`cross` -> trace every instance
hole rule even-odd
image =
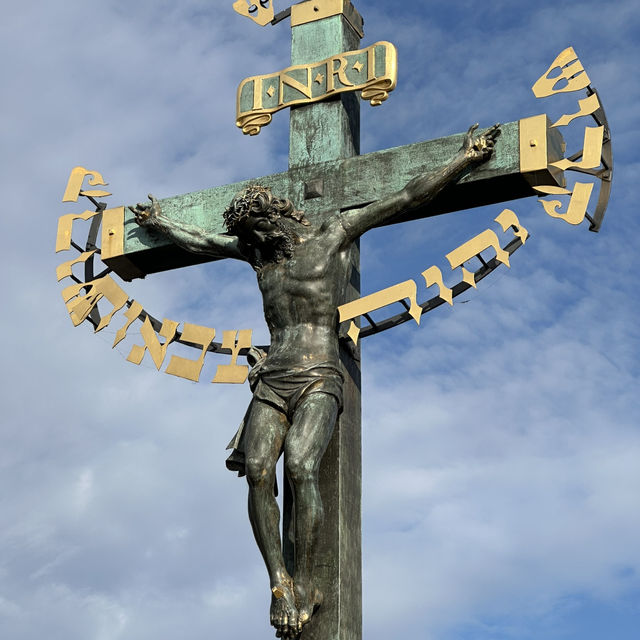
[[[465,135],[461,134],[359,156],[360,101],[354,92],[345,91],[332,98],[291,108],[289,171],[161,200],[164,217],[212,232],[225,233],[222,213],[236,194],[249,185],[266,185],[279,197],[288,198],[314,224],[321,225],[324,216],[366,206],[402,189],[413,177],[442,168],[459,151]],[[326,513],[317,549],[314,571],[325,599],[317,614],[303,632],[303,640],[357,640],[361,638],[361,431],[360,362],[359,347],[341,350],[340,355],[344,371],[344,405],[320,469],[320,488]],[[428,205],[403,212],[392,220],[396,223],[534,195],[533,185],[558,183],[557,175],[547,168],[550,161],[562,158],[561,137],[548,129],[547,123],[536,118],[501,125],[501,137],[491,160],[455,184],[446,188]],[[291,65],[306,65],[359,49],[363,21],[349,0],[308,1],[293,6]],[[124,280],[211,260],[207,256],[191,254],[163,237],[138,226],[132,213],[126,212],[121,228],[113,230],[121,245],[114,244],[102,259]],[[289,535],[293,503],[290,486],[284,481],[283,552],[291,574],[295,550]],[[351,250],[351,276],[343,304],[360,297],[359,246],[355,242]],[[543,149],[528,150],[535,140],[544,140]],[[318,77],[318,85],[327,79]]]

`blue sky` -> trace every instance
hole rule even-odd
[[[635,3],[493,2],[487,6],[467,1],[393,3],[359,1],[356,5],[366,20],[363,45],[390,39],[399,49],[399,88],[378,108],[362,105],[362,152],[458,133],[477,121],[484,126],[545,112],[555,120],[575,98],[536,100],[529,89],[561,50],[573,45],[602,98],[613,134],[615,169],[612,197],[599,235],[550,219],[533,198],[509,203],[532,237],[513,257],[511,269],[502,267],[454,304],[363,343],[363,502],[364,638],[412,637],[434,640],[630,640],[638,636],[640,583],[640,436],[638,295],[637,125],[639,24]],[[89,326],[72,327],[55,276],[54,240],[58,216],[82,208],[60,203],[70,168],[80,165],[103,172],[111,187],[110,206],[143,200],[150,191],[160,198],[287,169],[287,115],[281,112],[257,138],[244,137],[234,125],[235,89],[244,77],[285,68],[289,62],[288,24],[261,29],[232,12],[232,2],[141,0],[135,3],[67,0],[64,4],[29,1],[5,7],[0,32],[3,87],[2,168],[4,201],[2,338],[4,361],[0,447],[0,636],[14,640],[145,640],[153,638],[269,637],[267,578],[246,519],[246,485],[224,469],[225,449],[250,399],[249,389],[190,383],[125,361],[127,348],[111,351],[114,329],[94,335]],[[267,338],[254,276],[247,265],[220,263],[155,276],[124,286],[155,315],[225,329],[254,328],[257,343]],[[498,205],[372,232],[362,242],[363,294],[412,278],[433,263],[445,268],[444,254],[489,226],[502,207]],[[579,122],[567,139],[581,141]],[[202,379],[213,377],[214,360]]]

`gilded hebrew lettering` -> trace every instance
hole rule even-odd
[[[126,336],[130,326],[140,315],[143,311],[142,305],[138,302],[134,300],[129,309],[124,313],[127,322],[117,331],[112,348],[115,348]]]
[[[215,329],[205,327],[188,323],[184,323],[181,340],[202,346],[200,357],[196,360],[189,359],[173,355],[165,372],[172,375],[198,382],[204,363],[206,353],[209,346],[215,337],[216,332]]]
[[[140,333],[144,341],[144,346],[134,345],[129,354],[127,360],[138,365],[142,362],[146,351],[148,350],[157,369],[160,369],[165,358],[167,349],[169,345],[174,339],[179,323],[164,318],[159,334],[155,332],[148,317],[146,317],[140,329]],[[158,334],[165,339],[165,342],[161,344],[158,338]]]
[[[106,186],[107,184],[100,173],[88,170],[79,166],[74,168],[71,172],[63,198],[62,202],[77,202],[79,195],[95,197],[105,197],[111,195],[111,193],[103,190],[82,190],[82,185],[86,176],[90,176],[89,181],[89,185],[94,186]]]
[[[578,104],[580,108],[578,112],[571,114],[565,114],[554,123],[552,127],[566,126],[575,119],[581,117],[591,115],[601,107],[600,103],[596,94],[595,93],[587,97],[578,101]]]
[[[232,358],[230,365],[218,365],[216,374],[212,382],[217,383],[243,384],[246,380],[248,376],[248,366],[243,366],[236,364],[240,349],[251,347],[252,334],[252,330],[241,330],[239,331],[224,331],[222,346],[225,349],[230,349]]]
[[[86,221],[98,214],[100,212],[88,211],[88,210],[81,214],[67,214],[60,217],[58,223],[56,242],[56,253],[62,251],[69,250],[71,246],[73,221],[80,219]]]
[[[539,200],[547,214],[551,217],[561,219],[570,224],[577,225],[581,223],[584,219],[589,201],[593,188],[593,183],[575,183],[570,201],[568,205],[566,213],[559,213],[558,210],[563,204],[558,200]]]
[[[70,277],[72,274],[72,269],[75,264],[82,263],[86,262],[89,258],[95,254],[95,250],[87,252],[84,252],[77,257],[73,260],[68,261],[61,264],[56,268],[56,274],[58,282],[67,277]]]
[[[89,315],[101,299],[106,299],[112,304],[113,310],[107,315],[102,317],[94,332],[98,332],[108,325],[115,314],[126,305],[128,296],[110,276],[108,275],[90,282],[72,285],[62,290],[62,296],[74,326],[79,326]],[[74,299],[81,295],[82,288],[89,288],[88,292],[78,300]]]
[[[529,236],[527,229],[521,225],[514,211],[505,208],[494,220],[501,226],[503,232],[505,232],[511,227],[516,237],[520,239],[523,245],[525,244]]]
[[[417,302],[417,286],[414,280],[408,280],[403,282],[344,304],[338,307],[340,322],[354,319],[362,315],[396,302],[406,299],[410,301],[409,314],[419,325],[422,311]],[[352,320],[347,334],[356,345],[360,330]]]
[[[249,18],[261,26],[265,26],[273,20],[274,16],[273,0],[255,0],[255,2],[248,0],[236,0],[232,5],[234,10],[241,15]]]
[[[601,163],[602,149],[604,138],[604,126],[598,127],[586,127],[585,131],[582,155],[582,160],[575,162],[566,158],[550,164],[563,171],[570,169],[590,169],[599,167]]]
[[[590,84],[590,80],[573,48],[569,47],[559,54],[545,73],[536,82],[532,88],[534,95],[538,98],[548,97],[555,94],[576,91],[584,89]],[[558,67],[560,73],[552,77],[549,74]],[[556,89],[556,85],[563,80],[567,81],[565,85]]]
[[[489,229],[487,229],[446,255],[452,270],[460,266],[462,269],[463,281],[475,288],[476,286],[474,275],[461,265],[475,257],[483,251],[491,247],[495,250],[497,260],[509,267],[509,254],[501,248],[496,233]]]
[[[436,266],[432,266],[420,274],[424,277],[427,287],[438,284],[439,290],[439,297],[450,305],[453,305],[453,291],[444,284],[442,273],[440,269]]]

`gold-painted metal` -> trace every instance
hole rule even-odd
[[[538,186],[534,186],[534,191],[535,190],[541,194],[550,195],[571,195],[571,191],[565,188],[549,185],[542,185]]]
[[[427,288],[433,285],[438,285],[439,289],[439,297],[450,305],[453,305],[453,291],[444,284],[442,273],[438,267],[434,265],[421,273],[425,281]]]
[[[224,331],[222,346],[225,349],[230,349],[232,358],[230,365],[218,365],[215,377],[211,382],[216,383],[242,384],[247,380],[248,374],[248,366],[237,365],[239,351],[244,348],[250,348],[252,339],[252,330],[241,330],[239,331]]]
[[[395,46],[388,42],[382,41],[360,50],[347,52],[312,64],[292,66],[273,74],[246,78],[238,87],[236,109],[236,125],[247,135],[257,135],[262,127],[270,124],[273,113],[288,107],[316,102],[346,91],[362,91],[362,98],[371,102],[372,106],[379,106],[397,86],[397,52]],[[353,68],[358,62],[361,66],[359,72]],[[377,67],[383,59],[383,70]]]
[[[503,232],[505,232],[510,228],[513,230],[514,236],[520,239],[523,245],[525,244],[529,236],[529,234],[526,228],[520,224],[519,220],[515,212],[509,209],[505,209],[494,219],[501,227]]]
[[[166,356],[167,349],[175,336],[179,323],[168,319],[164,319],[159,334],[155,332],[148,317],[146,317],[140,329],[140,333],[144,341],[144,345],[133,345],[127,359],[128,361],[138,365],[142,362],[146,351],[148,350],[157,369],[160,370]],[[165,339],[164,343],[159,343],[158,334]]]
[[[269,4],[265,9],[258,0],[236,0],[232,5],[234,10],[241,15],[249,18],[259,25],[264,26],[268,25],[274,18],[274,13],[273,0]],[[255,10],[250,11],[250,7]]]
[[[360,334],[360,330],[353,320],[357,317],[406,298],[410,300],[409,314],[419,323],[422,310],[416,299],[416,283],[412,279],[340,306],[338,310],[340,323],[352,319],[347,334],[356,344]],[[497,235],[492,231],[487,229],[448,254],[447,257],[453,270],[488,248],[494,248],[497,260],[509,266],[509,253],[500,247]],[[441,270],[435,265],[422,272],[427,288],[433,285],[438,285],[438,297],[453,306],[453,290],[445,285]],[[515,212],[505,208],[495,219],[505,233],[510,227],[515,235],[524,245],[529,236],[527,229],[521,225]],[[462,267],[463,281],[476,288],[475,275]]]
[[[58,223],[55,253],[71,249],[72,229],[74,220],[80,219],[86,221],[98,214],[100,212],[90,211],[86,211],[81,214],[67,214],[60,217]]]
[[[344,304],[338,307],[339,317],[339,322],[344,322],[402,300],[408,299],[410,303],[409,314],[419,325],[422,311],[417,302],[417,286],[414,280],[408,280],[403,282]],[[352,320],[347,334],[356,345],[360,330]]]
[[[452,270],[461,267],[463,277],[463,281],[475,288],[476,284],[474,274],[470,272],[462,265],[466,262],[479,255],[483,251],[490,248],[495,250],[497,260],[509,267],[509,253],[500,247],[499,240],[495,232],[489,229],[486,229],[445,256],[449,262]]]
[[[141,304],[134,300],[129,308],[124,314],[127,321],[116,333],[112,347],[114,348],[124,339],[131,324],[141,315],[144,310]]]
[[[124,254],[124,206],[103,210],[102,227],[101,254],[101,259],[104,261]]]
[[[561,170],[552,163],[563,158],[564,150],[564,142],[561,134],[555,129],[551,129],[551,123],[546,113],[534,116],[519,120],[520,138],[519,142],[520,160],[520,171],[525,175],[547,170],[559,185],[564,185],[564,176]]]
[[[554,123],[553,123],[552,127],[566,126],[575,119],[581,117],[590,115],[596,112],[601,106],[597,95],[595,93],[587,97],[578,101],[579,107],[580,107],[579,111],[573,114],[565,114]]]
[[[594,183],[576,183],[573,188],[570,201],[566,213],[559,213],[558,211],[562,204],[560,200],[539,200],[545,211],[549,216],[563,220],[569,224],[574,225],[578,225],[584,220]]]
[[[352,4],[350,0],[311,0],[295,4],[291,8],[291,26],[294,27],[338,15],[343,15],[347,21],[358,34],[360,38],[364,38],[363,25],[363,20],[361,16]]]
[[[95,254],[95,250],[87,252],[84,252],[79,256],[73,260],[68,261],[61,264],[56,268],[56,274],[58,282],[67,277],[70,277],[72,274],[72,269],[75,264],[81,263],[85,263],[89,258]]]
[[[182,340],[198,345],[202,346],[200,357],[196,360],[189,359],[173,355],[165,372],[179,377],[198,382],[203,366],[208,347],[215,337],[216,333],[215,329],[205,327],[188,323],[185,322],[181,337]]]
[[[77,202],[79,195],[95,197],[105,197],[111,195],[111,193],[103,190],[82,190],[82,185],[86,176],[90,176],[89,185],[94,186],[106,186],[107,184],[99,172],[87,170],[83,167],[79,166],[72,169],[63,198],[62,202]]]
[[[584,89],[589,86],[590,80],[577,55],[572,47],[568,47],[558,55],[545,73],[536,82],[532,88],[534,95],[538,98],[548,97],[555,94],[576,91]],[[550,77],[550,73],[556,69],[559,69],[561,74]],[[565,81],[564,86],[556,87],[561,81]]]
[[[358,61],[353,65],[353,69],[357,71],[356,72],[360,73],[360,72],[364,66],[360,61]]]
[[[79,326],[89,315],[100,300],[105,299],[109,301],[113,307],[112,311],[107,315],[102,315],[101,319],[94,332],[97,332],[108,326],[115,314],[124,307],[129,297],[110,276],[106,276],[87,283],[75,284],[65,288],[61,293],[74,326]],[[86,286],[88,290],[84,296],[79,295]]]
[[[604,126],[598,127],[586,127],[585,131],[582,154],[582,160],[574,162],[566,158],[552,163],[551,166],[556,167],[563,171],[577,169],[591,169],[599,167],[601,163],[603,143],[604,139]]]

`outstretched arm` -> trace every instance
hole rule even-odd
[[[495,125],[482,134],[474,135],[479,124],[475,124],[467,131],[462,148],[449,164],[440,170],[421,175],[413,179],[400,191],[360,209],[355,209],[342,214],[342,220],[350,241],[355,239],[370,229],[390,220],[400,213],[427,203],[431,200],[447,185],[458,180],[471,168],[489,159],[493,151],[496,138],[500,135],[500,124]]]
[[[214,233],[208,233],[193,225],[179,224],[163,215],[160,204],[153,195],[149,193],[150,204],[141,203],[129,208],[134,214],[137,223],[141,226],[153,229],[158,231],[177,244],[190,252],[228,258],[233,258],[246,261],[247,257],[241,251],[237,237]]]

